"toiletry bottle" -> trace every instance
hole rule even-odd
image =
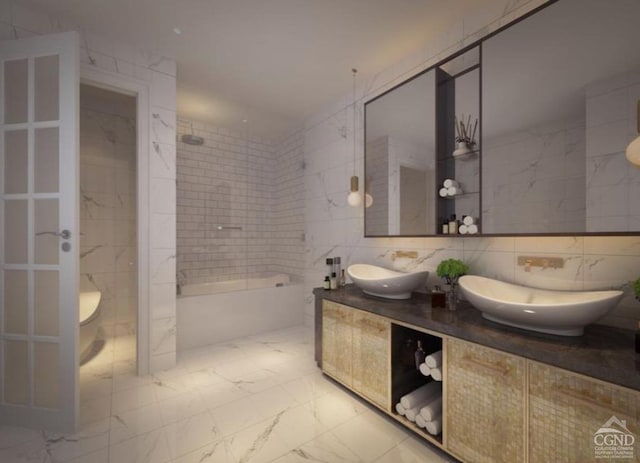
[[[442,234],[447,235],[445,234],[449,234],[449,223],[445,221],[442,225]]]
[[[432,308],[445,308],[446,304],[446,296],[445,292],[441,290],[440,286],[436,285],[432,291],[431,296],[431,304]]]
[[[416,350],[414,355],[415,361],[415,366],[418,371],[420,366],[425,360],[426,354],[422,347],[421,341],[419,339],[417,342],[417,350]]]
[[[334,266],[334,270],[333,270],[336,274],[337,277],[340,277],[341,273],[341,258],[339,257],[335,257],[333,258]]]
[[[452,214],[449,223],[449,234],[454,234],[454,235],[458,234],[458,223],[456,218],[456,214]]]
[[[337,277],[335,272],[332,272],[330,280],[330,289],[333,289],[331,290],[337,289]]]
[[[324,283],[323,281],[323,286],[324,290],[330,290],[330,278],[329,276],[325,276]]]
[[[328,268],[327,273],[329,275],[331,275],[332,272],[334,272],[334,263],[333,258],[327,258],[326,260],[326,264]]]
[[[345,270],[343,269],[341,270],[340,279],[340,286],[343,287],[346,285],[346,281]]]
[[[401,354],[401,363],[405,366],[410,368],[414,367],[415,361],[415,357],[414,355],[416,351],[416,346],[414,341],[410,339],[406,339],[402,347]]]

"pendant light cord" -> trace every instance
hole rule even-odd
[[[356,176],[356,137],[357,133],[356,126],[356,79],[357,69],[352,67],[353,79],[353,128],[352,126],[353,134],[353,156],[354,160],[353,165],[353,175]]]

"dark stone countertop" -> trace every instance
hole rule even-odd
[[[436,332],[489,347],[629,388],[640,392],[640,355],[634,352],[634,331],[591,324],[585,328],[585,334],[580,337],[565,337],[533,332],[498,324],[484,319],[479,311],[466,302],[461,301],[456,312],[441,308],[432,308],[429,299],[423,295],[417,295],[408,300],[390,300],[366,295],[353,284],[341,289],[328,291],[317,287],[312,291],[316,297],[336,302]]]

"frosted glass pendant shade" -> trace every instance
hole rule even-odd
[[[355,192],[350,192],[348,196],[348,202],[349,206],[354,207],[361,205],[362,201],[361,195],[357,191]]]
[[[635,165],[640,167],[640,136],[639,136],[629,144],[626,150],[626,156],[629,162]]]

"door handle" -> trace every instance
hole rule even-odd
[[[71,234],[70,230],[66,229],[65,229],[60,232],[40,232],[36,233],[36,236],[49,235],[53,236],[57,236],[63,239],[64,240],[68,240],[71,238]]]

